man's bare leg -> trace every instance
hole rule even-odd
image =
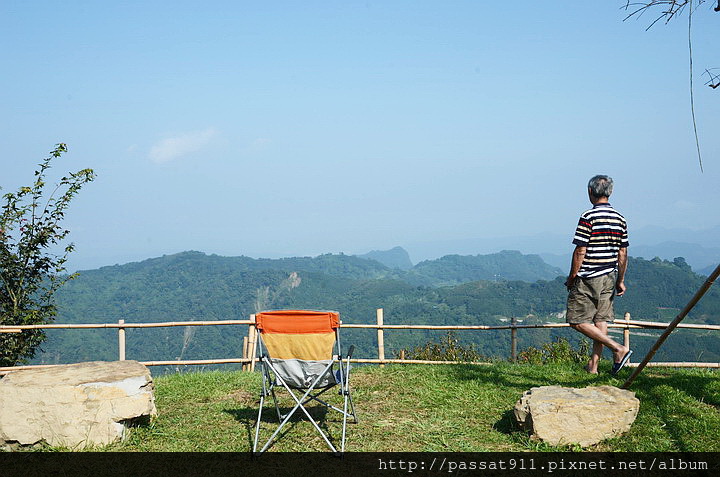
[[[625,355],[629,352],[629,348],[614,341],[607,334],[607,329],[605,324],[605,334],[594,323],[581,323],[579,324],[571,324],[571,327],[580,332],[594,341],[593,350],[593,354],[595,351],[595,346],[599,344],[601,350],[602,345],[608,347],[613,353],[614,362],[620,362]]]
[[[602,355],[604,345],[600,341],[593,340],[592,353],[586,369],[589,373],[594,374],[598,374],[598,365]],[[594,323],[594,326],[602,333],[607,336],[607,323],[604,321],[599,321]]]

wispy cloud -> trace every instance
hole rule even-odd
[[[271,139],[263,137],[258,137],[253,141],[247,149],[251,152],[258,152],[266,149],[271,143]]]
[[[693,210],[698,208],[698,205],[696,203],[683,199],[681,199],[673,203],[674,210],[675,209],[679,211],[688,211]]]
[[[166,163],[188,154],[198,151],[210,143],[213,138],[217,136],[217,132],[214,128],[209,128],[201,131],[189,132],[178,136],[166,138],[160,141],[151,148],[149,154],[150,159],[157,163]]]

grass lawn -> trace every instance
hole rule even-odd
[[[347,452],[469,451],[484,452],[580,450],[569,448],[558,448],[536,443],[515,426],[512,408],[523,392],[534,386],[553,385],[580,387],[606,384],[620,387],[629,371],[621,371],[621,379],[612,378],[604,368],[599,377],[586,374],[579,365],[555,364],[537,366],[500,363],[489,366],[459,365],[398,365],[357,367],[352,370],[351,383],[359,424],[348,423]],[[158,416],[148,424],[133,429],[125,442],[94,450],[115,451],[222,451],[247,452],[251,450],[261,378],[258,373],[226,372],[215,371],[162,376],[155,379]],[[631,430],[625,436],[600,443],[589,451],[720,451],[717,435],[720,430],[720,375],[713,371],[646,368],[631,387],[641,402],[640,412]],[[326,451],[327,447],[309,421],[295,419],[269,451]],[[313,412],[338,444],[342,425],[337,412],[326,413],[318,406]],[[261,436],[269,437],[276,424],[275,410],[268,402],[261,427]],[[335,404],[341,400],[337,393],[328,394]]]

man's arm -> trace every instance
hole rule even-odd
[[[569,290],[573,285],[573,283],[582,264],[587,250],[586,246],[577,245],[573,253],[571,266],[569,274],[565,283],[566,286]]]
[[[626,272],[627,266],[627,247],[621,247],[618,252],[618,273],[616,285],[616,295],[621,296],[625,293],[626,289],[624,282],[624,277]]]

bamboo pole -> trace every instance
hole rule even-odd
[[[393,329],[398,330],[498,330],[513,329],[512,325],[500,325],[496,326],[486,325],[391,325],[385,324],[381,325],[375,324],[342,324],[342,328],[368,329],[379,328],[389,330]],[[545,324],[521,325],[516,325],[516,328],[555,328],[568,327],[568,323],[547,323]]]
[[[665,329],[670,323],[655,322],[632,320],[626,323],[631,327],[636,328],[654,328]],[[679,323],[676,328],[707,330],[720,330],[720,325],[716,325],[685,323]],[[615,323],[621,325],[627,322],[624,320],[615,320]]]
[[[720,265],[713,271],[705,282],[685,307],[669,325],[647,354],[643,360],[621,387],[623,389],[627,389],[652,358],[656,352],[678,325],[699,301],[720,275]]]
[[[382,328],[388,330],[414,330],[418,329],[433,330],[502,330],[513,329],[512,325],[500,325],[496,326],[488,325],[389,325],[385,324],[381,326],[374,324],[342,324],[341,328],[364,329],[373,329]],[[663,329],[668,326],[668,323],[636,321],[627,323],[623,320],[615,320],[615,322],[607,324],[609,328],[619,328],[623,329],[627,327],[634,329],[659,328]],[[532,324],[528,325],[518,324],[514,328],[521,329],[550,328],[562,328],[571,326],[567,323],[546,323],[542,324]],[[720,325],[690,324],[679,324],[678,328],[709,330],[720,330]]]
[[[513,327],[511,329],[511,359],[514,363],[517,359],[517,330],[516,326],[517,322],[516,316],[511,318],[511,323]]]
[[[246,325],[254,323],[248,320],[220,320],[216,321],[192,321],[170,322],[142,323],[123,323],[125,324],[113,323],[79,324],[49,324],[27,325],[0,325],[0,330],[5,329],[15,329],[19,330],[34,329],[86,329],[119,328],[146,328],[167,327],[190,326],[209,326],[232,325]]]
[[[627,324],[623,330],[623,340],[624,346],[630,348],[630,330]],[[625,320],[628,321],[630,320],[630,313],[626,312],[624,316]]]
[[[657,367],[680,368],[720,368],[720,363],[713,363],[691,362],[650,362],[645,365],[647,367]],[[628,363],[627,366],[636,368],[640,366],[640,363]]]
[[[0,367],[0,375],[4,375],[14,371],[32,369],[51,368],[59,365],[52,365],[26,365],[7,367]]]
[[[377,334],[378,358],[381,363],[385,360],[384,337],[384,332],[383,328],[384,320],[384,309],[380,308],[376,310],[377,323],[378,327]],[[379,366],[384,367],[384,365],[382,364]]]
[[[125,328],[121,326],[118,329],[118,337],[119,359],[121,361],[126,361],[126,345],[125,332]],[[118,320],[118,325],[124,325],[125,321],[124,319]]]
[[[245,337],[243,337],[242,358],[245,359],[248,357],[248,351],[249,339],[246,335]],[[247,365],[243,363],[242,370],[243,371],[247,371]]]
[[[126,323],[122,325],[115,323],[77,324],[51,324],[29,325],[0,325],[0,332],[18,332],[29,329],[92,329],[133,328],[153,328],[187,326],[215,326],[238,325],[250,325],[254,323],[249,320],[223,320],[221,321],[195,321],[173,322],[141,323]],[[498,330],[513,329],[512,325],[500,325],[496,326],[486,325],[407,325],[347,324],[343,323],[341,327],[347,329],[377,329],[381,327],[385,329],[406,330],[423,329],[430,330]],[[668,323],[640,321],[632,321],[628,323],[623,320],[616,320],[613,324],[609,324],[609,328],[623,328],[627,326],[634,329],[659,328],[663,329],[667,327]],[[518,329],[549,328],[559,328],[568,327],[568,323],[547,323],[527,325],[520,324],[514,325]],[[678,328],[709,330],[720,330],[720,325],[692,324],[679,323]]]
[[[250,359],[236,358],[231,358],[227,359],[219,359],[197,360],[180,360],[158,361],[141,361],[140,363],[146,366],[154,366],[177,365],[200,365],[223,364],[232,364],[247,363]]]
[[[492,362],[475,362],[453,361],[410,360],[408,359],[388,359],[382,360],[376,359],[355,358],[351,359],[351,363],[377,364],[461,364],[484,365],[492,365]],[[647,365],[649,367],[687,368],[720,368],[720,363],[684,362],[654,362]],[[625,366],[632,367],[637,367],[638,363],[629,363]]]
[[[420,360],[413,360],[407,359],[403,360],[399,359],[365,359],[362,358],[358,359],[351,359],[351,363],[378,364],[382,366],[385,364],[430,364],[449,365],[453,364],[458,365],[458,364],[479,365],[491,365],[495,363],[487,362],[474,362],[452,361],[442,361]]]
[[[249,338],[250,347],[249,348],[249,360],[250,358],[249,371],[254,372],[255,368],[257,349],[257,329],[255,325],[256,321],[256,314],[250,315]]]
[[[250,359],[236,358],[229,358],[227,359],[188,360],[144,361],[139,361],[139,363],[148,366],[170,366],[193,365],[231,364],[246,364],[250,362]],[[50,368],[58,366],[62,366],[65,364],[52,364],[48,365],[27,365],[8,367],[0,367],[0,375],[7,374],[14,371],[33,369]]]

